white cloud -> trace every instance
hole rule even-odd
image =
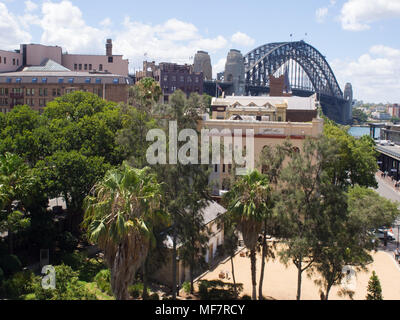
[[[227,59],[225,58],[219,59],[217,63],[213,65],[213,77],[216,78],[217,74],[218,73],[223,72],[225,69],[226,61]]]
[[[108,18],[103,19],[100,23],[101,26],[105,28],[107,28],[111,26],[112,26],[112,22],[111,19],[107,17]]]
[[[19,48],[19,44],[31,41],[31,35],[25,30],[20,25],[18,17],[9,12],[7,6],[3,3],[0,2],[0,48],[4,50],[13,50]]]
[[[193,57],[197,50],[205,50],[212,54],[221,49],[226,49],[228,45],[228,41],[222,36],[218,36],[214,38],[205,38],[199,33],[197,28],[193,25],[176,19],[171,19],[161,24],[154,25],[133,21],[128,17],[124,19],[122,31],[115,34],[114,45],[115,50],[122,53],[131,60],[131,68],[141,66],[142,60],[145,59],[150,60],[181,63],[191,63],[190,57]]]
[[[370,48],[369,52],[360,56],[357,60],[353,61],[334,60],[331,65],[339,82],[343,87],[346,82],[351,82],[355,91],[356,99],[373,102],[400,102],[400,50],[382,45],[376,45]]]
[[[83,19],[81,10],[70,2],[65,0],[59,3],[54,3],[50,1],[44,2],[42,6],[42,16],[40,19],[40,25],[43,30],[41,41],[44,44],[58,45],[72,53],[90,52],[95,53],[103,52],[104,44],[104,40],[106,37],[104,30],[88,26]]]
[[[35,11],[38,7],[38,5],[32,1],[30,0],[26,1],[25,2],[25,11],[30,12]]]
[[[400,0],[348,0],[343,6],[341,12],[340,19],[343,29],[353,31],[360,31],[370,29],[370,24],[376,21],[400,17]]]
[[[235,44],[242,46],[247,47],[253,46],[255,44],[255,40],[246,34],[241,32],[237,32],[231,37],[231,41]]]
[[[316,18],[318,23],[322,23],[324,22],[326,17],[328,14],[328,8],[324,7],[325,8],[318,8],[316,11]]]

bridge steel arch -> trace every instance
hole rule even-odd
[[[302,95],[318,93],[325,114],[334,120],[340,123],[347,123],[351,120],[346,118],[346,108],[349,108],[344,100],[343,93],[331,68],[323,55],[314,47],[303,41],[296,42],[281,42],[265,44],[251,51],[244,56],[246,85],[248,93],[252,88],[259,92],[266,92],[269,87],[269,76],[274,74],[287,62],[291,60],[296,61],[307,75],[313,87],[313,92],[307,87],[297,87],[293,91]]]
[[[343,93],[331,68],[322,54],[312,46],[303,41],[293,42],[272,43],[261,46],[251,51],[245,56],[246,84],[250,86],[269,86],[269,75],[273,74],[284,64],[290,60],[296,61],[303,69],[308,76],[314,88],[315,92],[329,96],[339,98],[343,98]]]

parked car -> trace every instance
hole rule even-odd
[[[375,231],[376,236],[381,240],[384,240],[385,234],[386,231],[387,233],[387,240],[390,241],[394,241],[395,239],[395,235],[394,237],[393,231],[392,233],[389,229],[383,228],[379,228],[379,229]]]

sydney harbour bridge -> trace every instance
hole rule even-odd
[[[347,124],[351,122],[352,116],[352,91],[350,83],[346,85],[345,94],[341,89],[331,68],[322,54],[311,45],[303,41],[281,42],[265,44],[251,51],[244,56],[237,50],[231,50],[228,55],[225,71],[219,78],[218,85],[227,94],[259,96],[269,94],[270,90],[270,76],[285,76],[285,85],[294,96],[308,97],[316,94],[325,115],[338,123]],[[216,82],[205,82],[205,91],[215,92]]]

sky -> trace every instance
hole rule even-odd
[[[112,37],[114,54],[122,54],[130,63],[130,72],[141,69],[143,60],[152,60],[159,62],[192,63],[195,53],[199,50],[207,51],[211,55],[214,76],[224,70],[227,54],[230,49],[238,49],[244,54],[261,45],[272,42],[303,40],[315,47],[324,55],[333,70],[342,89],[348,81],[352,83],[355,99],[367,102],[400,103],[400,42],[399,38],[400,22],[400,0],[287,0],[283,1],[259,0],[200,0],[154,0],[150,1],[126,0],[0,0],[0,50],[18,50],[21,43],[38,43],[60,46],[69,53],[94,54],[105,54],[105,40]]]

